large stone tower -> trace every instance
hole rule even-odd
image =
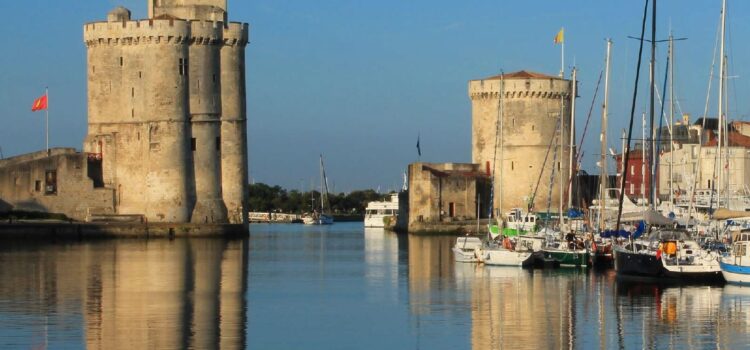
[[[90,154],[90,168],[101,171],[101,186],[116,190],[116,213],[121,214],[141,214],[150,221],[163,222],[224,223],[246,223],[247,146],[244,83],[244,49],[248,41],[248,25],[243,23],[226,23],[226,1],[171,0],[149,0],[149,20],[136,21],[130,20],[130,12],[120,6],[109,14],[106,22],[95,22],[84,25],[84,37],[88,50],[88,78],[89,130],[83,149]],[[232,182],[224,194],[223,176]],[[227,119],[221,111],[227,105],[231,114]],[[224,133],[224,119],[228,120],[230,132]],[[229,211],[225,203],[224,197],[229,199]],[[226,85],[227,95],[221,91]]]
[[[534,210],[546,211],[551,186],[551,212],[557,212],[561,193],[560,188],[561,172],[565,192],[570,172],[568,164],[571,114],[570,107],[571,81],[528,71],[520,71],[469,82],[468,90],[472,103],[472,162],[480,164],[489,175],[494,169],[494,208],[501,208],[503,212],[515,207],[527,209],[533,195]],[[502,103],[502,123],[499,118]],[[562,129],[562,148],[559,136]],[[496,135],[502,125],[502,133]]]

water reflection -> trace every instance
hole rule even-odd
[[[94,349],[191,348],[215,348],[240,349],[245,347],[246,306],[244,296],[247,279],[247,241],[236,241],[192,239],[169,241],[109,241],[62,245],[40,245],[4,242],[0,251],[0,261],[3,267],[0,271],[0,321],[0,329],[8,331],[0,342],[10,347],[85,347]]]
[[[750,289],[731,286],[668,286],[638,282],[618,281],[614,271],[590,271],[579,269],[533,270],[454,263],[450,251],[451,237],[428,237],[410,236],[408,240],[409,262],[409,302],[413,317],[441,315],[446,319],[459,319],[466,316],[469,327],[471,349],[495,349],[502,348],[525,349],[553,348],[557,349],[594,348],[604,349],[619,348],[737,348],[746,346],[750,329]]]
[[[454,263],[450,248],[455,238],[398,235],[380,230],[365,230],[361,224],[338,223],[330,227],[307,227],[300,225],[256,225],[250,240],[110,241],[48,245],[0,242],[0,348],[94,348],[98,349],[183,348],[330,349],[336,348],[385,349],[471,348],[478,350],[505,348],[518,349],[745,348],[750,339],[750,288],[730,286],[667,286],[617,280],[614,271],[588,271],[584,269],[529,270]]]
[[[376,291],[381,290],[388,294],[382,296],[382,297],[392,302],[397,301],[399,289],[399,280],[406,272],[402,263],[407,257],[407,253],[405,245],[405,237],[383,229],[384,228],[364,228],[364,243],[365,277],[367,288],[371,295]],[[376,295],[372,297],[377,299],[381,296]]]

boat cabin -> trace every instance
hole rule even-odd
[[[505,219],[508,228],[515,229],[528,230],[532,230],[536,225],[537,218],[535,213],[525,213],[519,208],[513,208],[505,214]]]

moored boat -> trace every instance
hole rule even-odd
[[[455,244],[452,249],[455,261],[458,262],[472,263],[481,262],[483,244],[482,240],[476,237],[458,237]]]
[[[721,272],[724,278],[728,283],[735,284],[750,285],[750,234],[748,230],[739,235],[738,240],[733,243],[729,254],[721,258],[719,261]]]
[[[399,204],[398,193],[392,193],[390,196],[390,200],[386,201],[377,201],[369,202],[365,210],[364,225],[366,227],[386,227],[386,220],[395,220],[398,214]]]
[[[615,268],[619,276],[648,277],[652,278],[677,280],[683,282],[717,282],[722,280],[721,271],[716,253],[701,249],[697,242],[691,239],[685,231],[672,229],[662,229],[651,234],[649,240],[639,240],[633,241],[621,247],[617,245],[614,249]]]
[[[334,222],[334,218],[331,214],[330,203],[328,199],[328,189],[327,178],[325,173],[322,154],[320,156],[320,174],[321,180],[320,207],[320,211],[314,208],[314,197],[313,200],[313,209],[312,213],[303,215],[302,220],[305,225],[332,225]]]

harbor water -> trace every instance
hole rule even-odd
[[[243,349],[638,349],[645,348],[700,349],[709,348],[730,349],[745,348],[750,342],[750,288],[731,286],[666,286],[633,281],[618,281],[613,270],[560,269],[532,270],[454,263],[451,248],[456,237],[399,235],[379,229],[364,229],[361,223],[338,223],[331,226],[309,226],[290,224],[252,224],[250,238],[242,240],[202,239],[113,240],[38,243],[0,241],[0,349],[60,349],[71,348],[116,349]]]

